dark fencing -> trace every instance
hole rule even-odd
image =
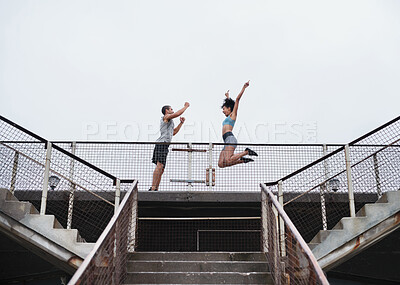
[[[69,285],[111,284],[123,284],[127,271],[127,264],[128,254],[135,251],[136,242],[137,220],[137,182],[134,182],[132,187],[125,196],[117,212],[112,218],[96,243],[93,249],[68,283]]]
[[[19,200],[31,202],[41,214],[50,214],[55,216],[64,228],[73,228],[78,229],[82,237],[88,241],[94,242],[102,232],[118,206],[121,194],[126,192],[131,181],[123,181],[44,139],[5,118],[0,116],[0,187],[10,190]]]
[[[242,163],[229,167],[221,168],[218,165],[220,155],[225,145],[221,143],[170,143],[165,170],[159,187],[159,191],[254,191],[259,192],[259,184],[268,181],[272,181],[289,174],[341,147],[343,145],[302,144],[289,144],[285,145],[271,144],[238,144],[234,154],[242,153],[247,147],[257,152],[258,156],[244,156],[255,160],[254,162]],[[115,176],[126,180],[139,179],[139,191],[146,191],[151,187],[155,166],[152,162],[153,151],[156,144],[145,142],[55,142],[55,144]]]
[[[367,203],[372,203],[378,200],[384,192],[400,190],[400,117],[391,121],[343,147],[341,147],[322,158],[299,170],[275,182],[267,183],[268,188],[274,193],[278,195],[287,212],[298,229],[302,229],[301,233],[305,240],[309,241],[321,230],[332,229],[342,217],[353,217],[357,211]]]

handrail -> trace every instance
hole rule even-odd
[[[73,159],[91,168],[96,171],[113,180],[114,185],[115,185],[118,178],[111,174],[103,170],[88,162],[73,154],[54,144],[52,144],[52,147]],[[0,120],[4,121],[10,125],[27,134],[33,137],[42,143],[44,143],[47,147],[47,144],[51,141],[49,141],[30,131],[15,123],[4,117],[0,115]],[[121,180],[121,183],[131,183],[134,181],[132,180]],[[11,141],[7,143],[11,143],[13,141]],[[4,141],[2,142],[6,142],[8,141]]]
[[[284,205],[285,206],[290,203],[298,199],[308,193],[327,183],[330,180],[346,172],[346,170],[343,170],[328,178],[297,196],[286,202]],[[394,143],[400,142],[400,138],[390,144],[386,145],[380,149],[357,162],[352,165],[351,168],[353,168],[369,159],[383,151],[389,147],[392,147]],[[270,185],[266,183],[267,186],[272,186]]]
[[[300,234],[297,229],[284,210],[277,200],[274,194],[268,189],[267,189],[265,184],[260,184],[261,188],[264,193],[268,195],[276,210],[278,212],[278,216],[280,216],[286,225],[290,230],[300,245],[302,249],[307,256],[310,260],[315,271],[321,283],[325,285],[330,285],[324,273],[318,263],[316,259],[311,250]]]
[[[67,177],[60,173],[54,170],[52,170],[53,173],[58,175],[58,176],[75,185],[94,196],[106,203],[112,206],[116,206],[111,202],[90,190],[79,184],[73,181]],[[0,142],[0,145],[2,145],[9,149],[10,149],[29,160],[40,166],[45,167],[45,165],[36,160],[13,148]]]
[[[328,158],[333,156],[341,151],[343,151],[345,146],[344,145],[340,145],[341,147],[320,158],[309,164],[290,174],[284,177],[273,182],[266,182],[265,184],[268,186],[277,185],[279,181],[284,181],[294,176],[303,171],[308,169],[317,164],[327,159]],[[400,116],[399,116],[394,119],[388,122],[368,133],[354,140],[347,145],[352,146],[353,146],[358,142],[377,132],[394,123],[395,122],[400,120]],[[386,145],[356,145],[359,146],[384,147]]]
[[[91,251],[84,260],[80,267],[78,269],[70,280],[68,285],[80,284],[80,279],[85,272],[88,268],[91,262],[93,261],[96,254],[101,248],[101,247],[105,242],[109,235],[111,231],[117,224],[120,217],[125,209],[125,207],[132,195],[137,194],[137,185],[139,181],[135,180],[132,186],[126,194],[124,198],[117,211],[111,219],[99,238],[95,244],[95,245]],[[129,247],[127,244],[125,248]],[[137,231],[134,228],[133,231]]]

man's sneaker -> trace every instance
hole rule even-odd
[[[248,158],[243,157],[239,159],[241,160],[245,163],[251,162],[255,161],[253,159],[249,158]]]
[[[248,152],[248,155],[253,156],[258,156],[258,154],[254,151],[248,148],[247,148],[244,150]]]

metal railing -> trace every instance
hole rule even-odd
[[[0,188],[9,189],[20,201],[30,201],[41,214],[54,214],[63,227],[68,229],[73,228],[78,229],[82,238],[88,241],[93,242],[97,240],[107,223],[118,207],[121,194],[126,192],[131,181],[121,180],[33,133],[5,118],[0,115]]]
[[[259,184],[268,181],[272,181],[295,171],[337,149],[343,145],[303,144],[238,144],[235,153],[243,152],[247,146],[258,153],[258,157],[250,157],[256,161],[230,167],[222,168],[218,167],[219,156],[225,144],[221,143],[179,143],[170,144],[164,173],[159,187],[159,191],[259,191]],[[155,166],[152,162],[153,149],[156,143],[142,142],[55,142],[55,144],[100,168],[122,179],[139,179],[139,191],[147,191],[152,184],[152,179]]]
[[[310,249],[285,212],[283,208],[274,195],[264,184],[261,184],[262,204],[262,232],[263,250],[267,257],[271,274],[275,285],[286,284],[304,284],[308,285],[313,284],[329,284],[322,270]]]
[[[301,169],[275,182],[265,184],[272,192],[277,193],[286,211],[298,229],[301,229],[302,236],[308,242],[321,230],[328,230],[333,228],[343,216],[354,217],[357,211],[367,203],[375,203],[384,192],[400,190],[400,116],[343,147],[341,147],[320,159]],[[307,203],[307,207],[303,207],[304,203]]]
[[[68,284],[71,285],[77,284],[81,285],[88,284],[123,284],[127,273],[127,266],[128,254],[135,251],[137,224],[137,204],[138,200],[137,181],[135,181],[132,187],[125,196],[117,212],[112,218],[96,243],[93,249],[80,266],[71,279]]]

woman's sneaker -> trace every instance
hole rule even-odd
[[[248,152],[248,155],[253,156],[258,156],[258,154],[254,151],[248,148],[247,148],[244,150]]]
[[[247,158],[243,157],[239,159],[245,163],[252,162],[254,161],[254,160],[250,158]]]

